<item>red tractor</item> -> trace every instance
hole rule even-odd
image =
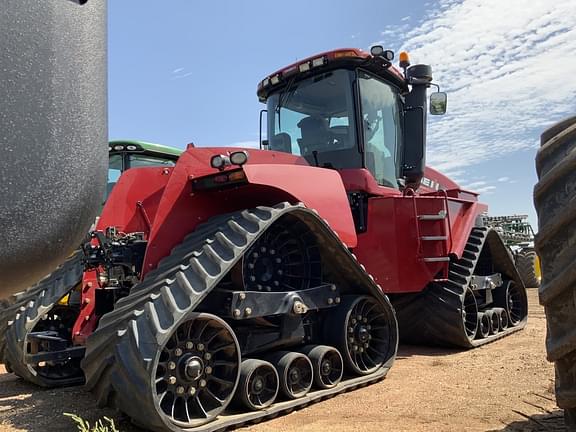
[[[267,104],[267,137],[260,150],[188,147],[174,167],[130,169],[122,175],[108,199],[90,243],[85,246],[85,270],[81,284],[53,283],[12,322],[7,355],[16,373],[43,386],[86,382],[101,404],[117,407],[140,425],[151,430],[215,430],[263,419],[383,378],[395,359],[399,336],[409,342],[476,347],[524,327],[527,314],[526,292],[505,245],[495,232],[483,226],[481,215],[488,209],[477,198],[434,170],[425,169],[427,90],[433,84],[429,65],[410,65],[406,55],[400,56],[403,73],[392,65],[393,52],[374,46],[370,54],[356,49],[340,49],[311,57],[271,74],[258,85],[258,97]],[[430,108],[433,114],[445,112],[445,93],[432,94]]]

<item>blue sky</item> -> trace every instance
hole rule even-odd
[[[449,114],[430,123],[428,153],[430,164],[453,176],[461,185],[482,192],[482,200],[490,205],[492,214],[527,213],[535,223],[531,192],[535,181],[534,160],[539,132],[548,125],[576,110],[576,58],[576,10],[569,0],[529,0],[530,8],[524,0],[450,0],[399,2],[365,1],[358,2],[294,0],[282,3],[255,1],[230,1],[204,2],[185,0],[162,2],[147,0],[109,0],[109,51],[110,137],[140,139],[181,147],[190,142],[203,146],[217,146],[258,141],[258,113],[262,106],[254,95],[258,81],[271,72],[298,59],[333,48],[352,46],[366,49],[377,42],[394,49],[408,48],[414,62],[425,62],[434,66],[436,80],[449,92]]]

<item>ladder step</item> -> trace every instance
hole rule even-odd
[[[418,215],[418,219],[422,221],[431,221],[442,220],[446,219],[447,215],[445,211],[441,211],[437,214],[426,214]]]
[[[441,241],[446,240],[449,238],[446,236],[422,236],[420,237],[422,241]]]
[[[450,257],[424,257],[426,258],[422,258],[424,262],[448,262],[450,261]]]

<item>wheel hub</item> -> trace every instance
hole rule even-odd
[[[256,376],[253,381],[252,386],[252,393],[259,395],[263,390],[265,386],[265,384],[264,379],[260,376]]]
[[[198,380],[204,373],[205,369],[203,361],[198,357],[194,356],[184,361],[184,372],[186,377],[191,380],[194,381]]]
[[[301,379],[301,375],[299,369],[297,368],[292,368],[289,372],[289,376],[288,376],[291,383],[294,384],[298,383]]]
[[[332,370],[332,364],[330,360],[324,360],[321,365],[321,371],[322,375],[329,375]]]

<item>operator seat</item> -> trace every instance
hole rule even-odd
[[[326,150],[330,143],[330,134],[327,120],[323,118],[315,116],[309,116],[299,121],[297,125],[301,131],[301,138],[297,139],[302,155],[310,155],[315,151]]]
[[[288,153],[292,153],[292,147],[291,136],[287,133],[283,133],[276,134],[270,138],[269,143],[269,149],[274,151],[278,151]]]

